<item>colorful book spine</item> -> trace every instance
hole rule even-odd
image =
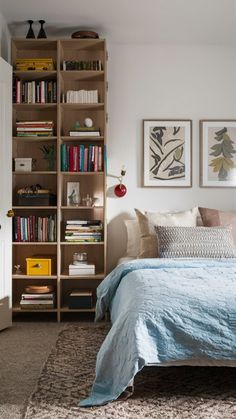
[[[103,161],[104,157],[103,146],[93,145],[86,145],[82,144],[78,146],[75,146],[63,144],[61,146],[61,170],[67,172],[99,172],[103,171],[104,167]]]

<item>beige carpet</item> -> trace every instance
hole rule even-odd
[[[97,351],[107,331],[107,326],[96,325],[86,326],[71,325],[61,332],[56,345],[53,349],[41,373],[36,389],[29,400],[24,419],[87,419],[91,418],[134,419],[154,418],[161,419],[236,419],[236,369],[224,368],[206,368],[176,367],[166,368],[148,367],[138,374],[135,381],[135,394],[126,401],[113,402],[103,407],[84,409],[78,407],[78,401],[88,395],[94,376],[95,360]]]
[[[65,326],[56,323],[38,322],[14,322],[13,327],[0,332],[0,419],[20,419],[27,400],[35,386],[43,365],[50,353],[52,347],[56,342],[58,336],[58,332]]]

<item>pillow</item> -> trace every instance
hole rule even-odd
[[[135,218],[130,220],[124,220],[127,232],[127,247],[126,256],[128,257],[132,257],[137,258],[138,254],[139,254],[140,242],[140,234],[138,222]]]
[[[221,227],[169,227],[155,226],[155,229],[158,236],[160,257],[165,258],[193,257],[198,258],[232,258],[236,256],[234,246],[232,235],[232,230],[231,226]]]
[[[200,213],[202,218],[203,225],[207,227],[211,227],[227,225],[232,225],[232,233],[235,246],[236,248],[236,213],[220,211],[215,209],[204,208],[200,207],[199,210]]]
[[[158,243],[157,238],[154,227],[155,225],[170,226],[193,226],[193,227],[197,225],[197,221],[198,207],[194,207],[194,208],[186,211],[178,212],[170,212],[164,213],[158,212],[154,213],[150,212],[143,213],[137,209],[135,209],[136,215],[138,220],[140,232],[140,251],[138,257],[141,258],[153,258],[158,257]]]

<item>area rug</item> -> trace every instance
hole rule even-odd
[[[151,418],[160,419],[236,419],[236,368],[172,367],[168,368],[146,367],[135,377],[135,391],[132,397],[124,401],[117,401],[101,407],[86,408],[80,408],[77,403],[89,394],[94,377],[96,354],[108,331],[108,325],[77,326],[73,324],[68,326],[60,333],[57,342],[43,368],[36,387],[28,402],[24,415],[24,419],[87,419],[94,418],[125,419],[147,419]]]

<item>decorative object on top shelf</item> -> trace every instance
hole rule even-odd
[[[42,151],[44,158],[48,163],[48,169],[49,171],[53,171],[55,169],[56,155],[56,148],[54,144],[50,144],[48,145],[44,145],[39,149]]]
[[[34,31],[33,30],[32,25],[34,21],[32,20],[28,20],[27,22],[29,23],[29,27],[26,37],[26,39],[34,39],[35,37]]]
[[[91,207],[95,206],[95,204],[98,200],[100,198],[89,196],[91,195],[87,194],[86,197],[82,198],[82,202],[83,206]]]
[[[121,197],[125,196],[126,192],[127,194],[127,189],[125,185],[121,182],[123,182],[123,177],[124,177],[126,173],[125,166],[122,166],[122,167],[121,171],[120,176],[112,175],[107,175],[110,177],[115,178],[119,180],[119,184],[114,187],[114,192],[116,196],[120,198]]]
[[[80,30],[73,33],[72,33],[71,37],[77,39],[98,39],[99,37],[98,33],[94,32],[96,31],[86,30]]]
[[[67,182],[67,206],[77,206],[79,205],[81,201],[80,194],[80,183],[78,182]]]
[[[93,125],[93,121],[92,118],[87,117],[87,118],[84,119],[84,126],[88,128],[92,128],[94,124]]]
[[[191,187],[191,142],[192,120],[144,120],[144,186],[165,187]]]
[[[47,38],[46,32],[45,31],[43,27],[44,23],[45,25],[45,20],[39,20],[38,22],[40,23],[41,27],[38,34],[37,38],[39,39],[43,39]]]
[[[22,274],[21,265],[19,264],[15,265],[14,264],[15,271],[15,275],[21,275]]]
[[[206,187],[236,187],[236,120],[200,120],[201,146],[201,186]]]

